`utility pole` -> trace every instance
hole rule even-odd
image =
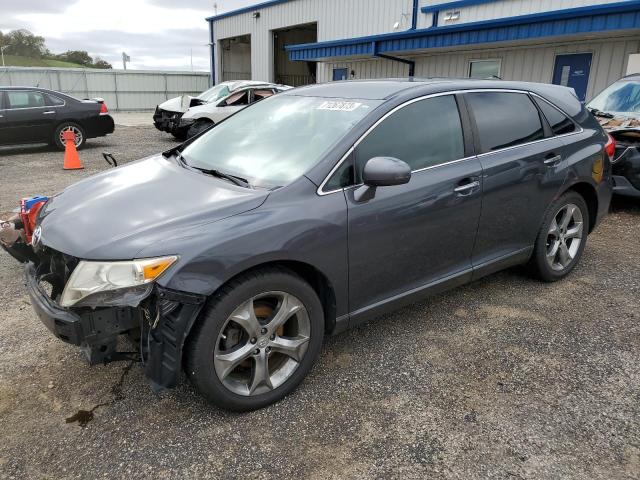
[[[2,66],[5,67],[4,52],[5,49],[9,47],[9,45],[5,45],[5,46],[0,47],[0,54],[2,58]]]

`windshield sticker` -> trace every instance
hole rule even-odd
[[[355,110],[363,104],[355,102],[335,101],[326,101],[317,107],[318,111],[319,110],[345,111],[350,112]]]

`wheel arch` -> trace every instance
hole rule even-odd
[[[311,286],[318,296],[322,305],[325,325],[325,333],[331,333],[335,327],[336,317],[336,299],[335,290],[329,278],[316,267],[308,263],[297,260],[273,260],[256,264],[237,272],[231,277],[227,279],[214,290],[209,296],[210,298],[223,287],[242,275],[260,270],[271,268],[279,268],[287,270],[300,277]]]
[[[595,227],[598,211],[598,196],[595,187],[589,183],[584,181],[582,182],[578,182],[573,184],[564,190],[561,195],[570,191],[574,191],[581,195],[587,205],[589,217],[589,233],[591,233]]]

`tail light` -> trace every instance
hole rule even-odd
[[[100,108],[100,114],[106,114],[108,113],[108,109],[105,103],[103,102],[102,101]]]
[[[607,143],[605,145],[604,150],[610,162],[613,162],[615,154],[616,143],[614,138],[609,134],[607,132],[608,139]]]

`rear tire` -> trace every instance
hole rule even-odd
[[[212,296],[191,333],[185,347],[185,364],[187,375],[200,393],[212,403],[224,409],[243,411],[258,409],[282,399],[300,384],[312,367],[320,351],[324,333],[324,317],[321,303],[313,288],[296,274],[284,268],[269,268],[244,274],[231,281]]]
[[[70,129],[75,132],[76,138],[76,149],[81,149],[85,145],[86,141],[86,133],[82,126],[76,123],[72,122],[65,122],[57,126],[52,141],[57,148],[61,150],[65,150],[65,144],[61,137],[63,131]]]
[[[550,205],[546,213],[541,227],[536,239],[533,253],[528,265],[529,271],[538,278],[546,282],[552,282],[562,279],[570,273],[580,260],[585,247],[589,230],[589,214],[587,205],[582,196],[573,190],[564,194]]]
[[[188,131],[187,138],[191,138],[214,126],[214,122],[210,121],[202,120],[198,120],[190,127]]]

